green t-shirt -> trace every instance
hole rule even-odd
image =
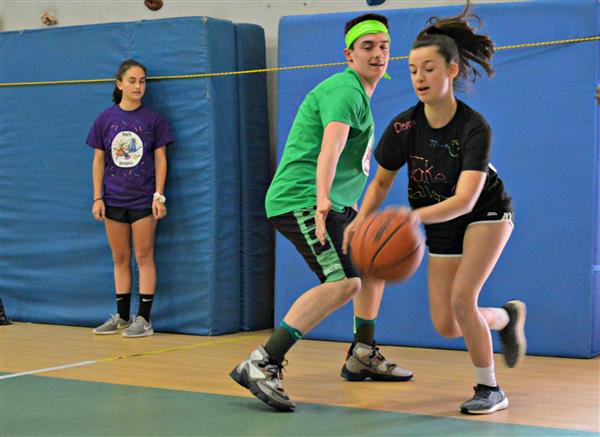
[[[333,210],[341,212],[345,207],[355,205],[364,188],[369,171],[371,149],[373,141],[374,123],[370,108],[370,101],[356,72],[349,67],[345,71],[335,74],[319,84],[306,96],[299,109],[290,131],[280,163],[266,196],[266,210],[268,218],[303,208],[316,206],[316,169],[325,127],[332,121],[344,123],[350,126],[347,142],[340,156],[330,192],[330,198]]]

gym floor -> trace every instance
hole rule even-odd
[[[227,373],[270,335],[270,330],[213,337],[158,333],[150,337],[136,339],[93,335],[90,328],[21,323],[0,327],[0,436],[47,435],[144,435],[260,436],[291,435],[323,436],[444,435],[597,435],[600,431],[600,358],[578,359],[528,356],[517,369],[506,369],[500,355],[496,355],[497,377],[511,403],[507,409],[488,416],[465,416],[458,413],[458,405],[472,395],[473,374],[467,352],[459,351],[382,346],[385,357],[415,371],[415,378],[408,382],[346,382],[339,375],[348,345],[344,343],[303,340],[288,355],[289,363],[284,375],[285,390],[297,403],[296,413],[283,413],[272,410],[230,379]]]

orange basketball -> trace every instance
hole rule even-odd
[[[406,209],[389,208],[383,211],[375,213],[367,217],[356,230],[350,242],[351,259],[356,269],[365,276],[378,278],[393,282],[405,280],[413,274],[421,263],[424,252],[424,239],[416,219]]]

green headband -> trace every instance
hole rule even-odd
[[[385,33],[388,37],[388,43],[389,41],[389,33],[387,28],[384,24],[379,21],[375,20],[367,20],[358,23],[354,26],[346,33],[345,38],[346,47],[349,49],[354,42],[361,37],[368,34]]]
[[[345,38],[346,46],[349,50],[354,42],[363,36],[369,34],[384,33],[388,38],[388,45],[390,42],[390,37],[389,32],[387,28],[384,24],[379,21],[375,20],[367,20],[360,22],[354,26],[346,33]],[[387,72],[383,75],[387,79],[391,79]]]

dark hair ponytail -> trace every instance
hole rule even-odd
[[[493,75],[494,71],[491,65],[491,59],[494,53],[494,42],[487,36],[474,33],[481,28],[483,23],[479,16],[472,14],[470,8],[470,0],[467,0],[464,10],[457,16],[445,18],[433,17],[428,20],[429,26],[420,32],[413,44],[412,49],[431,46],[437,46],[440,54],[448,63],[455,62],[459,67],[459,79],[475,82],[481,74],[471,63],[475,62],[484,69],[489,78]],[[477,27],[471,27],[469,20],[477,20]]]
[[[122,62],[119,67],[115,76],[116,80],[122,81],[124,75],[130,68],[134,67],[138,67],[142,69],[146,75],[147,74],[147,70],[145,66],[139,62],[133,59],[129,59]],[[113,92],[113,102],[117,104],[121,103],[122,97],[122,91],[115,85]]]

